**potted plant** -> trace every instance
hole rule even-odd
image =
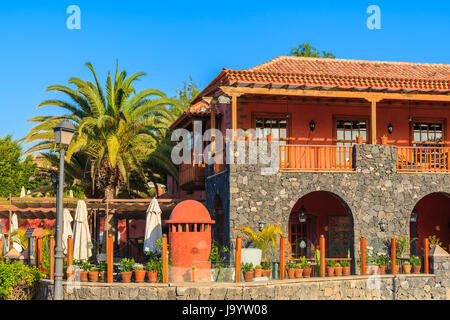
[[[79,264],[80,270],[80,281],[83,282],[88,282],[88,273],[91,267],[91,266],[88,261],[84,261]]]
[[[254,275],[253,269],[253,265],[250,261],[250,263],[247,262],[247,263],[242,264],[242,271],[244,274],[244,278],[246,282],[251,282],[253,279],[253,273]]]
[[[197,271],[196,266],[192,266],[191,269],[191,280],[192,282],[196,282],[197,280]]]
[[[265,262],[262,262],[263,275],[268,278],[270,279],[271,277],[271,271],[272,271],[271,269],[272,263],[267,261],[263,261]]]
[[[98,265],[100,276],[100,278],[102,282],[106,282],[107,280],[107,266],[106,262],[102,261],[100,261]]]
[[[335,275],[338,276],[342,276],[343,270],[343,266],[342,268],[341,262],[340,264],[339,262],[335,264]]]
[[[286,266],[289,280],[290,279],[294,279],[295,277],[296,266],[297,266],[295,262],[289,260]]]
[[[92,282],[96,282],[98,281],[99,273],[99,268],[94,266],[93,267],[92,266],[88,272],[89,281]]]
[[[144,282],[145,280],[146,271],[144,270],[143,266],[137,266],[134,271],[135,278],[135,282],[140,283]]]
[[[267,135],[267,142],[272,142],[272,134],[269,132]]]
[[[355,138],[357,139],[357,144],[363,144],[364,139],[363,136],[359,135]]]
[[[255,266],[254,273],[254,277],[257,278],[262,277],[262,266],[258,264],[258,265]]]
[[[158,262],[157,260],[150,260],[146,265],[148,279],[150,283],[155,283],[157,282],[157,278]]]
[[[243,132],[245,141],[249,141],[250,139],[250,132],[246,130],[244,131]]]
[[[381,141],[382,145],[387,145],[388,137],[387,133],[386,133],[381,137]]]
[[[301,278],[303,273],[303,270],[300,264],[296,264],[295,271],[295,277],[297,278]]]
[[[132,270],[133,272],[135,262],[134,259],[124,258],[123,258],[120,263],[121,277],[123,283],[129,283],[131,280],[132,274]]]
[[[303,270],[303,277],[305,278],[309,278],[311,273],[311,266],[309,262],[307,260],[304,256],[300,258],[300,263]]]
[[[380,271],[380,274],[385,274],[386,266],[386,265],[390,263],[390,261],[389,257],[385,254],[381,253],[383,254],[379,254],[377,258],[375,259],[375,263],[378,267]]]
[[[411,273],[411,269],[412,267],[409,261],[405,261],[403,264],[403,270],[405,274],[409,274]]]
[[[343,269],[342,272],[344,277],[345,276],[349,276],[351,272],[350,266],[350,262],[347,260],[342,260],[341,263],[340,263]]]
[[[326,261],[327,275],[330,277],[334,276],[335,268],[336,263],[335,260],[328,260]]]
[[[414,255],[410,257],[409,261],[410,263],[413,267],[413,273],[415,274],[419,274],[421,269],[421,259],[417,256]]]

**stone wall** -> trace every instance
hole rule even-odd
[[[288,234],[288,219],[293,207],[300,198],[314,191],[326,191],[337,195],[347,207],[353,219],[354,231],[354,256],[359,257],[359,245],[360,237],[365,236],[367,247],[373,247],[375,252],[382,251],[393,236],[409,235],[410,217],[411,212],[417,202],[426,195],[436,192],[450,193],[450,174],[426,173],[396,173],[396,150],[394,146],[374,145],[355,145],[353,151],[354,172],[279,172],[273,175],[261,175],[261,165],[233,164],[228,166],[228,172],[219,177],[207,178],[207,205],[211,204],[212,199],[216,193],[228,202],[229,212],[229,237],[231,246],[239,232],[232,229],[236,226],[247,225],[255,227],[262,217],[268,223],[280,223],[284,232]],[[379,226],[380,219],[386,219],[388,229],[383,233]],[[222,187],[208,190],[214,184]],[[274,252],[274,260],[278,256],[278,252]]]

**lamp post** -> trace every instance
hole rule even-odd
[[[56,208],[56,244],[55,253],[54,296],[54,300],[63,300],[63,289],[62,285],[63,277],[63,266],[64,254],[62,245],[63,213],[63,200],[64,178],[64,173],[65,147],[69,146],[75,131],[75,128],[69,120],[65,119],[54,127],[54,131],[55,141],[60,147],[59,171],[58,184]]]

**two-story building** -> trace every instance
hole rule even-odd
[[[186,112],[171,128],[192,128],[194,119],[203,121],[203,129],[217,128],[225,135],[226,129],[255,129],[254,134],[244,139],[236,134],[233,138],[235,145],[256,143],[276,143],[279,169],[275,174],[261,175],[262,163],[218,164],[209,167],[202,163],[180,166],[180,185],[182,189],[205,193],[207,206],[215,223],[213,231],[215,240],[232,247],[238,233],[233,227],[244,225],[257,229],[259,224],[280,223],[288,241],[288,255],[292,259],[311,254],[311,245],[317,247],[320,234],[326,237],[327,257],[358,257],[360,237],[366,237],[367,247],[373,247],[373,254],[386,250],[386,244],[392,237],[405,235],[416,239],[411,248],[411,253],[421,254],[424,237],[436,235],[448,251],[450,240],[450,151],[448,123],[450,119],[450,65],[438,64],[390,62],[318,58],[288,57],[282,56],[247,70],[224,69],[200,94],[193,102],[193,112]]]

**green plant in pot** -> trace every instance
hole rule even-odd
[[[331,260],[326,260],[326,264],[327,274],[329,277],[333,277],[335,272],[335,266],[336,264],[335,260],[333,260],[329,259]]]
[[[341,263],[337,262],[335,265],[335,275],[338,276],[342,276],[343,270],[343,265],[342,267]]]
[[[300,264],[303,270],[303,277],[308,278],[310,277],[311,273],[311,266],[309,262],[307,260],[305,256],[302,256],[300,259]]]
[[[215,279],[213,280],[218,281],[223,281],[225,277],[225,270],[226,264],[225,262],[227,257],[226,256],[229,250],[227,246],[222,246],[216,242],[214,241],[211,248],[210,255],[208,261],[211,261],[211,265],[215,270],[215,275],[214,273]]]
[[[257,278],[262,277],[262,266],[258,264],[258,265],[255,266],[254,271],[254,277]]]
[[[288,261],[286,265],[287,272],[288,274],[288,278],[290,279],[294,279],[295,277],[295,273],[297,265],[294,261]]]
[[[146,271],[142,265],[139,265],[135,267],[134,272],[135,279],[136,283],[143,283],[145,280]]]
[[[349,276],[351,272],[350,263],[348,260],[342,260],[340,263],[343,269],[342,270],[343,276]]]
[[[83,261],[79,263],[80,273],[80,281],[83,282],[88,282],[88,273],[91,268],[91,266],[89,262],[87,261]]]
[[[98,263],[98,267],[101,281],[104,282],[106,282],[107,278],[107,263],[103,261],[99,261]]]
[[[411,273],[411,269],[412,267],[409,261],[404,261],[403,266],[403,271],[405,274],[409,274]]]
[[[155,283],[157,282],[158,274],[158,270],[160,266],[159,260],[157,259],[153,259],[155,260],[150,260],[146,265],[147,275],[150,283]]]
[[[131,282],[132,273],[134,269],[134,265],[135,263],[134,259],[124,258],[123,258],[120,263],[119,270],[120,268],[121,274],[121,278],[123,283],[127,283]]]
[[[261,263],[263,271],[263,275],[268,278],[271,279],[272,263],[268,261],[265,261]]]
[[[99,268],[95,266],[92,266],[89,271],[88,273],[89,281],[92,282],[96,282],[98,281],[99,273]]]
[[[415,274],[419,274],[421,269],[421,263],[422,265],[421,259],[417,256],[414,255],[410,257],[409,261],[410,263],[413,267],[413,273]]]
[[[253,276],[254,272],[253,269],[253,265],[251,262],[247,262],[242,264],[241,269],[244,274],[244,278],[246,282],[250,282],[253,280]]]

